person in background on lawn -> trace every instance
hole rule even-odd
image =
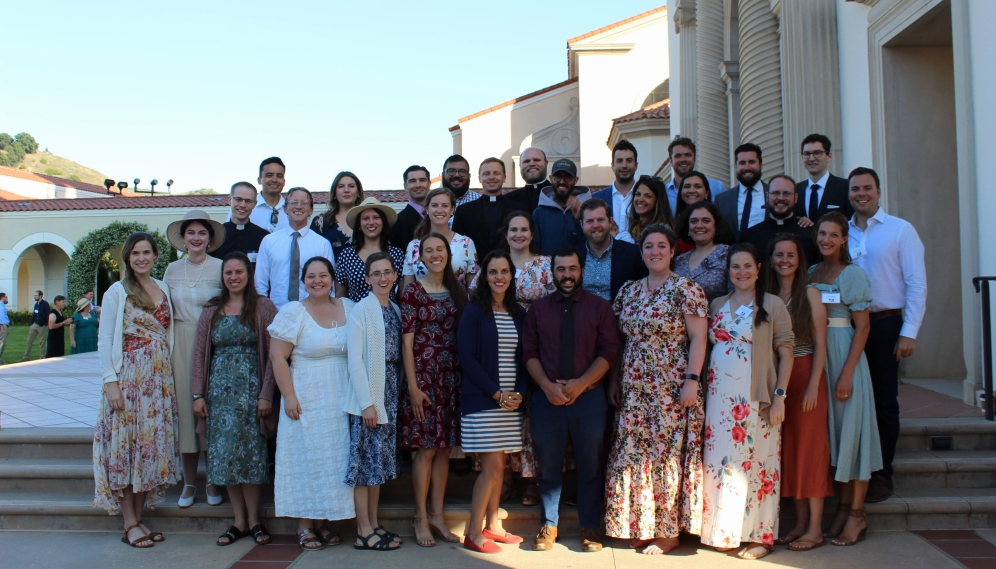
[[[6,310],[6,306],[9,301],[8,297],[6,293],[0,292],[0,365],[7,365],[2,359],[3,352],[7,342],[8,332],[9,332],[10,320]]]
[[[48,339],[47,326],[50,309],[48,302],[43,299],[43,291],[37,290],[34,296],[35,302],[32,318],[26,342],[25,351],[21,361],[23,362],[28,361],[36,337],[40,337],[40,349],[39,358],[43,360],[46,356],[47,341]]]
[[[83,295],[90,303],[91,307],[91,311],[95,313],[99,317],[101,309],[95,302],[95,294],[93,289],[87,289]]]
[[[71,348],[71,354],[83,354],[97,351],[98,317],[92,310],[93,303],[85,296],[78,299],[77,308],[71,318],[70,332]]]
[[[45,358],[56,357],[61,357],[65,355],[65,327],[70,325],[72,321],[66,318],[63,312],[66,306],[66,298],[61,295],[55,297],[49,317],[48,324],[48,343]]]

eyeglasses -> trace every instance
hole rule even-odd
[[[459,174],[463,176],[465,176],[470,172],[466,169],[458,169],[450,168],[446,170],[445,171],[446,174],[451,176],[457,174]]]
[[[249,204],[255,201],[254,199],[250,199],[237,197],[232,197],[231,200],[233,204]]]
[[[292,207],[290,208],[301,206],[310,206],[310,202],[301,200],[300,201],[297,200],[293,201],[286,202],[286,207]]]
[[[380,271],[371,273],[370,275],[373,279],[378,280],[382,278],[391,278],[397,273],[393,270],[387,270],[385,271]]]
[[[816,158],[820,158],[824,156],[826,152],[822,150],[815,151],[806,151],[802,152],[803,159]]]

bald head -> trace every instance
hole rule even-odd
[[[527,184],[536,184],[542,182],[547,176],[547,158],[544,151],[535,147],[530,147],[521,153],[520,158],[520,175]]]

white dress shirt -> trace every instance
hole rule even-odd
[[[804,193],[804,200],[805,210],[808,216],[810,204],[811,190],[814,183],[819,185],[819,189],[817,191],[817,202],[816,206],[818,207],[824,193],[830,175],[828,170],[817,182],[813,182],[810,178],[807,178],[808,184]],[[817,220],[811,220],[815,222]]]
[[[257,195],[257,203],[250,215],[250,221],[254,224],[270,232],[280,229],[285,229],[290,227],[288,218],[284,209],[285,203],[285,197],[282,195],[276,207],[271,207],[265,200],[261,191]],[[271,224],[272,214],[275,209],[278,215],[277,225]],[[231,210],[225,222],[231,221],[232,217]]]
[[[625,233],[628,237],[628,213],[631,202],[632,203],[634,194],[632,185],[630,191],[624,196],[615,186],[614,181],[610,187],[612,200],[610,205],[612,209],[612,217],[616,224],[620,235]]]
[[[751,189],[752,193],[752,197],[751,210],[749,214],[748,228],[764,221],[765,215],[765,211],[763,207],[765,201],[762,181],[759,179]],[[741,182],[738,186],[737,219],[732,221],[739,227],[743,214],[746,198],[746,188]]]
[[[671,209],[672,215],[676,215],[679,192],[673,179],[666,186],[666,191]],[[707,179],[709,185],[711,200],[714,201],[716,196],[726,190],[726,189],[722,182],[714,179]]]
[[[293,229],[288,227],[270,234],[263,239],[260,245],[255,272],[255,286],[260,295],[267,296],[279,309],[289,302],[288,293],[290,285],[290,257]],[[303,271],[307,259],[317,256],[325,257],[334,263],[333,253],[329,241],[306,227],[305,227],[299,230],[298,244],[300,253],[300,267]],[[299,289],[299,299],[302,300],[309,296],[299,274],[294,280]]]
[[[895,309],[905,309],[904,322],[899,335],[915,339],[924,317],[927,294],[927,283],[924,256],[924,247],[914,227],[908,221],[886,214],[880,207],[875,215],[868,220],[867,227],[863,232],[856,224],[853,216],[849,223],[849,251],[853,261],[867,273],[871,282],[872,302],[870,308],[871,312]]]

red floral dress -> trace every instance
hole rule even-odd
[[[754,308],[752,303],[750,315],[741,316],[731,311],[729,300],[709,322],[709,341],[714,344],[707,378],[705,431],[703,453],[705,485],[701,543],[716,547],[738,547],[743,541],[771,545],[778,530],[778,517],[780,466],[780,427],[771,427],[758,412],[758,402],[750,400],[752,340]]]
[[[688,362],[689,340],[684,315],[708,317],[706,297],[700,286],[690,279],[673,274],[659,288],[647,291],[646,280],[632,281],[623,286],[614,303],[620,329],[625,338],[621,383],[621,403],[607,469],[606,534],[617,538],[646,539],[677,536],[683,531],[699,534],[702,506],[702,431],[704,410],[702,401],[686,409],[679,402]]]
[[[401,429],[400,444],[402,449],[433,448],[453,447],[459,444],[459,425],[460,409],[459,404],[460,384],[456,348],[456,305],[451,296],[437,301],[429,295],[420,282],[416,281],[406,288],[401,300],[402,334],[414,334],[415,375],[418,387],[429,399],[425,405],[425,419],[420,422],[416,420],[408,393],[407,380],[401,383]]]

